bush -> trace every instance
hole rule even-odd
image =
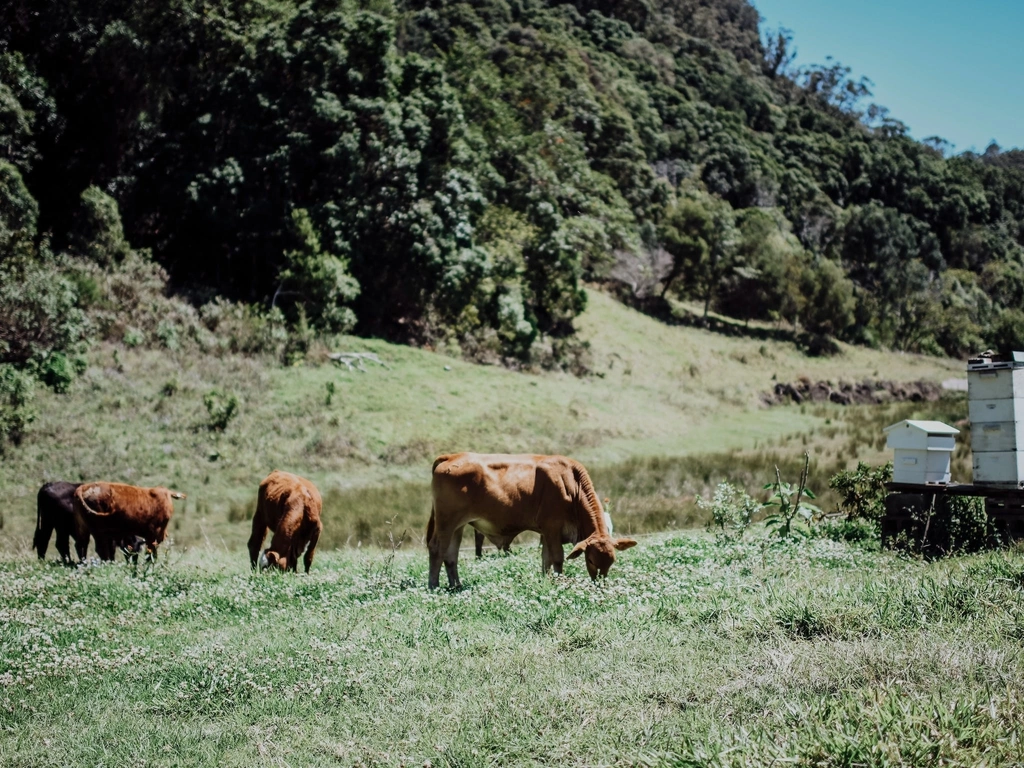
[[[25,186],[21,173],[15,166],[0,159],[0,248],[6,248],[15,240],[31,240],[35,235],[38,216],[38,205]]]
[[[831,519],[826,518],[814,529],[817,536],[839,542],[844,542],[860,544],[873,544],[872,548],[877,549],[879,540],[879,528],[877,524],[864,518],[848,518]]]
[[[90,332],[90,325],[84,313],[76,306],[77,296],[74,285],[65,275],[66,262],[45,252],[38,254],[24,247],[0,262],[0,363],[9,363],[20,367],[51,368],[43,379],[62,380],[53,368],[60,363],[46,363],[55,352],[70,357],[83,351]]]
[[[709,529],[716,528],[718,537],[725,542],[741,538],[751,521],[753,515],[758,509],[760,505],[744,491],[724,481],[718,485],[711,500],[707,500],[702,497],[696,498],[699,509],[710,512],[712,518],[708,525]]]
[[[866,519],[877,524],[885,514],[885,499],[888,492],[885,485],[892,480],[893,465],[891,461],[880,467],[874,468],[859,461],[856,469],[840,471],[829,480],[829,487],[839,495],[840,500],[837,510],[852,519]]]
[[[97,187],[91,185],[80,195],[80,205],[75,217],[74,227],[70,235],[71,246],[74,251],[99,265],[108,267],[119,264],[127,258],[131,251],[130,246],[124,235],[120,212],[116,201]]]
[[[70,357],[62,352],[51,352],[38,362],[34,367],[36,377],[55,392],[61,394],[66,393],[74,379],[85,371],[86,363],[84,357]]]
[[[75,282],[82,287],[81,300],[97,328],[99,336],[106,340],[123,343],[130,347],[152,345],[175,350],[187,339],[192,339],[201,346],[212,344],[196,310],[186,302],[166,295],[168,276],[162,267],[153,262],[148,251],[130,251],[119,263],[105,267],[82,261],[77,266]]]
[[[906,494],[906,503],[910,513],[903,528],[890,542],[891,547],[931,558],[975,552],[1001,544],[1000,537],[988,517],[983,498],[935,495],[935,497]],[[934,497],[934,504],[929,503]]]
[[[220,297],[200,308],[199,314],[205,328],[217,337],[217,343],[229,352],[248,354],[274,353],[283,348],[288,340],[286,320],[280,309],[275,308],[265,312],[252,305],[230,302]]]
[[[16,445],[20,443],[28,424],[34,420],[35,414],[31,406],[34,396],[33,380],[30,375],[10,364],[0,364],[0,454],[8,442]]]
[[[203,401],[209,416],[207,425],[210,430],[219,431],[224,431],[232,419],[237,416],[239,405],[236,395],[222,393],[217,390],[212,390],[204,396]]]

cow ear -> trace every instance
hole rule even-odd
[[[626,538],[620,538],[614,541],[615,548],[620,551],[625,550],[637,545],[637,543],[635,540]]]
[[[585,550],[589,543],[590,539],[584,539],[584,540],[576,544],[572,551],[568,554],[567,559],[572,559],[582,554]]]

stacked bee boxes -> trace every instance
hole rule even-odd
[[[988,485],[1002,487],[1020,487],[1024,478],[1024,353],[1014,353],[1011,361],[993,357],[985,357],[968,360],[968,388],[969,416],[971,423],[971,445],[973,456],[973,480],[976,485]]]

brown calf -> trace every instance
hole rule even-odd
[[[74,493],[73,506],[75,516],[82,521],[96,540],[98,553],[104,559],[113,559],[114,547],[130,548],[138,552],[138,539],[144,541],[148,556],[156,560],[158,545],[163,542],[173,510],[173,499],[185,499],[185,494],[162,487],[138,487],[121,483],[94,482],[82,484]]]
[[[460,587],[457,564],[463,528],[467,523],[486,536],[508,541],[527,529],[541,534],[543,573],[553,567],[560,574],[564,557],[562,542],[576,543],[568,558],[584,555],[590,577],[606,576],[615,559],[615,551],[627,549],[637,543],[630,539],[611,539],[602,508],[586,469],[578,462],[563,456],[487,454],[459,453],[435,459],[432,476],[433,505],[427,531],[427,540],[430,558],[429,588],[439,586],[440,565],[444,562],[450,587]]]
[[[252,568],[277,567],[283,570],[297,571],[297,562],[305,549],[304,562],[305,572],[309,572],[318,540],[322,530],[321,516],[322,504],[321,495],[313,483],[306,479],[290,473],[274,470],[259,486],[257,506],[252,523],[252,532],[248,545]],[[260,557],[260,550],[268,528],[273,534],[270,546]]]

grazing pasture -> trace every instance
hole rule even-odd
[[[601,496],[609,496],[617,530],[624,534],[688,526],[702,521],[692,500],[725,479],[759,489],[776,461],[790,462],[809,449],[820,477],[863,460],[881,461],[881,427],[907,417],[946,418],[939,404],[899,404],[873,409],[822,405],[759,407],[761,393],[805,375],[812,380],[939,380],[964,374],[962,361],[847,347],[835,358],[807,358],[791,342],[728,336],[696,328],[664,325],[592,290],[580,324],[594,374],[581,379],[564,372],[525,373],[467,363],[436,352],[356,338],[337,339],[336,348],[375,352],[386,365],[351,371],[328,362],[325,348],[313,349],[306,364],[285,367],[274,358],[99,346],[90,353],[90,367],[66,395],[39,391],[36,418],[20,447],[9,449],[0,463],[0,486],[6,491],[1,548],[29,546],[35,521],[35,496],[43,482],[106,480],[173,487],[189,496],[177,505],[168,535],[179,543],[244,547],[260,481],[274,468],[294,472],[313,480],[325,498],[322,549],[386,543],[390,533],[423,536],[429,511],[430,462],[441,453],[458,451],[558,453],[585,463]]]
[[[169,552],[156,565],[95,564],[73,570],[23,554],[0,557],[0,765],[288,766],[689,765],[963,766],[1019,764],[1024,734],[1024,556],[1011,550],[926,563],[822,539],[777,543],[755,529],[740,543],[724,543],[700,533],[650,535],[622,556],[607,580],[592,584],[579,560],[569,562],[562,577],[541,578],[535,546],[515,547],[512,555],[465,559],[463,592],[428,592],[424,549],[324,551],[310,575],[251,573],[245,553],[204,547]]]

